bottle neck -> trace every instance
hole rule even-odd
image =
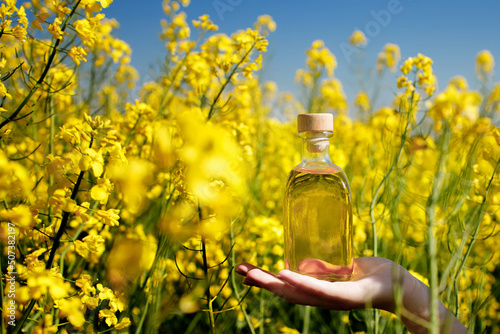
[[[329,148],[329,139],[334,133],[330,132],[308,131],[300,133],[299,136],[303,139],[302,160],[302,164],[315,164],[330,163]]]

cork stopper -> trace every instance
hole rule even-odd
[[[329,113],[314,113],[310,114],[299,114],[297,118],[297,125],[299,133],[309,131],[326,131],[333,132],[333,115]]]

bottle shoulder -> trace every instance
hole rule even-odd
[[[321,161],[319,162],[303,162],[297,165],[293,168],[291,172],[307,173],[312,174],[335,174],[339,173],[344,174],[344,171],[338,166],[331,162]]]
[[[350,191],[349,182],[346,175],[342,169],[333,163],[329,163],[326,165],[321,166],[306,164],[300,164],[294,167],[290,172],[287,178],[286,187],[286,192],[296,191],[299,189],[305,188],[314,190],[321,183],[324,187],[343,188],[348,194]]]

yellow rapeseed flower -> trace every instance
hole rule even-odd
[[[81,39],[83,44],[89,46],[93,46],[97,39],[95,32],[90,23],[88,19],[83,19],[77,20],[74,24],[75,29],[77,34],[80,38]]]
[[[88,295],[95,295],[96,291],[95,287],[92,284],[92,278],[89,274],[84,274],[77,280],[76,281],[75,285],[79,287],[82,291],[83,294]]]
[[[498,83],[496,84],[495,84],[488,97],[487,102],[490,109],[496,111],[500,110],[500,84]]]
[[[337,78],[333,78],[323,80],[320,89],[321,98],[323,101],[323,107],[330,108],[334,110],[339,114],[344,114],[347,110],[347,100],[343,88],[342,84]]]
[[[306,63],[311,71],[316,72],[320,72],[323,68],[327,70],[326,71],[328,76],[333,76],[334,69],[337,67],[337,62],[335,57],[330,51],[326,46],[325,48],[324,42],[320,40],[317,40],[312,43],[311,48],[306,51],[307,56]]]
[[[367,41],[365,34],[361,31],[359,30],[355,30],[349,38],[349,43],[357,47],[364,45],[366,45]]]
[[[450,87],[451,86],[453,86],[458,90],[466,90],[468,89],[468,85],[467,81],[463,76],[459,75],[452,77],[449,82]]]
[[[120,210],[116,209],[110,209],[106,210],[98,210],[96,211],[96,215],[103,219],[104,224],[111,226],[111,227],[120,225],[119,224],[120,215],[119,217]]]
[[[115,294],[110,288],[104,287],[101,283],[97,284],[97,289],[99,292],[98,296],[100,301],[107,300],[109,300],[108,306],[110,311],[114,313],[114,312],[123,311],[124,307],[124,305],[122,301],[119,296],[115,295]]]
[[[10,209],[4,209],[0,210],[0,222],[9,222],[13,224],[19,228],[26,229],[31,228],[34,224],[34,219],[31,211],[28,206],[22,204]]]
[[[12,32],[15,38],[21,43],[25,43],[27,39],[27,31],[25,27],[21,25],[17,25],[13,28]]]
[[[479,116],[479,111],[481,100],[481,96],[476,92],[458,91],[455,86],[449,85],[444,92],[437,95],[434,101],[429,114],[437,121],[445,119],[455,125],[459,117],[464,116],[471,122],[475,122]]]
[[[312,88],[313,84],[313,79],[312,75],[303,69],[298,69],[296,72],[295,78],[295,82],[300,83],[304,86],[310,88]]]
[[[49,203],[53,206],[54,209],[61,210],[67,212],[72,212],[76,211],[77,207],[76,201],[72,199],[69,197],[69,193],[64,189],[56,189],[53,194],[49,199]]]
[[[173,137],[175,136],[175,127],[171,125],[164,123],[158,122],[155,127],[154,134],[153,149],[153,153],[156,163],[162,168],[169,169],[173,166],[177,159],[177,155],[175,151],[175,141]]]
[[[88,309],[93,310],[97,308],[99,304],[99,299],[96,297],[95,297],[88,295],[84,295],[81,297],[81,301]]]
[[[279,328],[279,333],[286,334],[299,334],[301,333],[297,330],[292,328],[290,328],[286,326],[283,326]]]
[[[11,200],[25,198],[29,197],[32,191],[34,184],[27,169],[21,164],[15,161],[10,161],[4,151],[0,149],[0,201],[7,199]]]
[[[495,65],[494,58],[490,51],[486,50],[482,50],[477,54],[476,59],[476,73],[480,76],[487,74],[491,74],[493,71]]]
[[[73,297],[68,299],[62,299],[58,300],[57,305],[58,310],[59,308],[59,317],[66,317],[71,324],[76,327],[81,327],[85,322],[84,307],[81,302],[79,298]]]
[[[49,24],[48,31],[53,35],[51,36],[55,39],[62,39],[64,35],[64,33],[61,29],[62,20],[57,17],[56,16],[53,23]]]
[[[114,328],[118,330],[126,328],[130,326],[131,324],[130,318],[126,317],[124,317],[118,324],[114,325]]]
[[[31,21],[31,25],[32,27],[41,31],[43,31],[43,27],[42,27],[41,23],[45,22],[50,16],[51,14],[47,12],[42,12],[38,13],[34,13],[35,19]]]
[[[404,76],[401,76],[398,80],[398,88],[406,87],[406,93],[413,92],[416,87],[418,87],[425,91],[428,96],[432,96],[436,88],[437,81],[432,69],[432,65],[433,61],[428,57],[419,53],[416,57],[410,57],[406,59],[400,69]],[[417,79],[415,83],[406,79],[406,76],[413,70],[416,75]]]
[[[409,58],[405,60],[401,68],[401,72],[406,75],[410,72],[413,66],[413,61],[414,61],[413,57],[409,57]]]
[[[415,271],[410,269],[409,272],[412,275],[426,285],[429,286],[429,282],[428,278],[425,277],[419,273]]]
[[[25,28],[27,28],[29,23],[27,18],[24,6],[20,6],[17,12],[18,19],[17,22],[23,26]]]
[[[0,97],[6,97],[10,99],[12,98],[12,95],[8,93],[8,92],[4,84],[2,83],[4,82],[0,82]]]
[[[77,64],[75,65],[79,65],[81,60],[82,61],[87,62],[87,59],[84,57],[88,54],[87,53],[84,48],[83,48],[79,46],[72,46],[69,52],[68,51],[68,56]]]
[[[155,257],[157,247],[153,236],[144,236],[140,237],[142,225],[138,225],[138,228],[125,238],[116,240],[110,252],[110,256],[113,260],[107,264],[107,276],[113,287],[118,288],[122,288],[141,275],[144,271],[149,269],[152,265]]]
[[[103,8],[107,8],[113,1],[114,0],[98,0]]]
[[[192,294],[187,294],[183,296],[182,296],[179,301],[179,310],[184,313],[189,314],[194,313],[200,310],[200,303],[197,297]]]
[[[103,174],[104,168],[104,159],[100,150],[96,151],[91,148],[87,148],[84,152],[81,159],[80,158],[79,166],[82,171],[86,171],[92,169],[94,176],[98,178]]]
[[[113,185],[108,178],[104,177],[98,179],[97,184],[92,187],[90,193],[91,198],[97,201],[102,204],[106,204],[108,200],[110,193],[113,189]]]
[[[45,269],[42,267],[36,267],[35,269],[30,271],[27,281],[27,285],[30,290],[30,294],[33,298],[37,299],[43,296],[49,295],[55,300],[61,299],[67,297],[68,293],[71,288],[70,282],[65,282],[61,275],[56,275],[50,270]]]
[[[111,327],[111,326],[115,326],[118,322],[118,320],[114,312],[108,309],[103,309],[99,311],[99,317],[100,319],[104,318],[107,325]]]
[[[218,26],[216,25],[210,20],[209,15],[206,14],[199,17],[199,21],[197,20],[193,20],[192,22],[194,27],[206,31],[214,31],[218,30]]]
[[[257,18],[257,20],[254,24],[254,29],[258,31],[263,36],[268,36],[270,32],[274,32],[276,29],[276,24],[275,22],[270,15],[262,15]]]
[[[381,51],[377,58],[377,64],[376,64],[378,72],[382,72],[384,68],[388,68],[392,72],[394,72],[401,57],[400,54],[400,49],[398,45],[389,43],[384,46],[382,53]]]
[[[105,248],[105,240],[99,235],[90,234],[81,240],[74,240],[74,244],[76,248],[76,252],[89,261],[90,259],[89,257],[92,252],[93,253],[98,256],[99,256],[104,252]]]
[[[364,91],[360,91],[357,95],[354,102],[355,106],[357,106],[360,110],[364,112],[369,111],[371,107],[370,102],[370,100],[366,92]]]
[[[16,10],[16,5],[15,7],[16,1],[17,0],[6,0],[4,5],[3,3],[0,8],[0,17],[4,18],[11,15],[15,14]]]

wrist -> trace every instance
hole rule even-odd
[[[430,303],[431,297],[430,288],[408,272],[405,278],[402,300],[402,306],[398,314],[404,324],[411,333],[428,333],[429,331],[431,314],[430,309]],[[463,325],[445,306],[439,299],[437,300],[438,306],[439,333],[452,333],[456,334],[467,333],[467,329]]]
[[[430,293],[429,287],[416,278],[401,266],[394,264],[390,279],[390,284],[386,284],[387,289],[380,291],[377,298],[375,296],[373,307],[401,316],[403,311],[423,319],[428,319],[430,315],[429,307]]]
[[[399,315],[402,308],[406,307],[406,304],[411,304],[416,296],[420,296],[421,293],[419,283],[420,281],[413,276],[403,267],[393,262],[390,272],[390,277],[387,278],[385,286],[386,288],[379,293],[377,298],[375,296],[373,307]]]

